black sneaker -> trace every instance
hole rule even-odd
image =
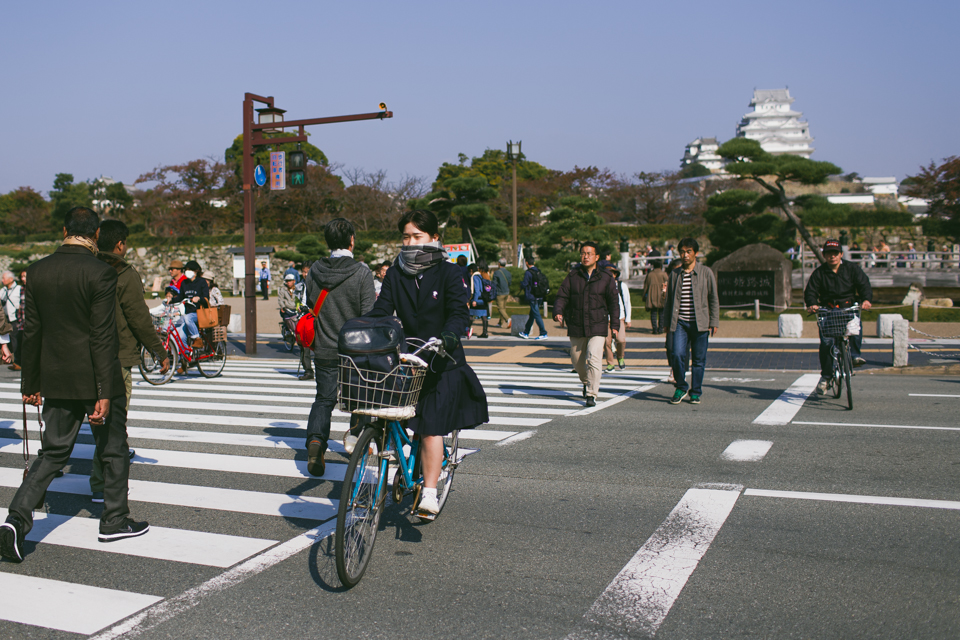
[[[585,406],[589,408],[590,407],[594,407],[596,406],[596,402],[595,397],[591,396],[587,396],[586,402]]]
[[[4,558],[16,563],[22,562],[24,554],[23,549],[23,524],[20,518],[15,515],[9,515],[6,520],[0,527],[0,554]]]
[[[583,386],[582,394],[584,398],[587,398],[587,386],[585,383]]]
[[[313,380],[315,375],[311,372],[306,372],[298,376],[298,380],[302,381],[306,381]]]
[[[99,542],[111,542],[127,538],[136,537],[145,534],[149,529],[149,525],[146,521],[138,522],[134,521],[129,518],[125,518],[123,525],[118,530],[111,532],[104,532],[101,528],[98,538]]]
[[[323,476],[325,471],[325,461],[324,456],[325,452],[325,448],[319,439],[311,439],[307,446],[308,460],[307,469],[310,474],[317,477]]]
[[[93,491],[91,497],[91,503],[104,503],[104,495],[103,491]]]

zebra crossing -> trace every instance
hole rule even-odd
[[[40,626],[72,633],[93,634],[196,585],[198,574],[213,581],[224,570],[257,561],[299,537],[304,540],[292,554],[328,532],[338,507],[339,488],[348,462],[339,441],[348,426],[349,414],[334,410],[325,475],[317,479],[307,474],[304,435],[316,383],[296,380],[297,360],[230,360],[221,377],[179,376],[160,388],[145,383],[134,369],[134,389],[128,416],[128,436],[137,453],[132,461],[129,486],[132,517],[151,521],[148,535],[103,545],[96,540],[100,507],[89,503],[89,471],[95,448],[89,426],[84,425],[64,475],[51,483],[44,509],[35,513],[35,526],[26,537],[27,557],[22,565],[0,563],[0,591],[18,594],[17,598],[0,600],[0,636],[17,636],[18,625]],[[664,378],[665,372],[632,370],[603,375],[597,407],[585,410],[578,377],[567,369],[530,368],[517,365],[481,364],[473,366],[487,394],[491,422],[480,428],[461,432],[462,446],[481,449],[486,444],[515,442],[531,437],[553,419],[598,411],[633,394],[650,389]],[[22,479],[22,410],[18,379],[4,376],[0,383],[0,503],[7,505]],[[132,576],[148,575],[160,562],[174,589],[131,578],[121,588],[93,569],[100,554],[123,555]],[[81,562],[91,565],[89,574],[71,570],[71,582],[44,573],[41,568]],[[38,438],[37,412],[27,415],[31,440]],[[50,612],[49,602],[58,602],[56,614]]]

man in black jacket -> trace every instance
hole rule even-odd
[[[829,239],[824,245],[822,251],[826,264],[820,266],[812,273],[804,292],[804,300],[809,312],[814,313],[821,308],[844,308],[859,302],[863,311],[872,307],[872,289],[868,278],[858,265],[842,260],[841,247],[837,240]],[[817,393],[824,394],[833,376],[833,364],[831,354],[835,339],[823,336],[821,331],[820,337],[819,356],[821,368],[821,379],[817,387]],[[861,366],[866,362],[861,356],[862,334],[862,321],[859,335],[851,336],[850,343],[854,366]]]
[[[104,503],[98,538],[102,543],[144,534],[149,524],[130,520],[127,501],[129,462],[125,423],[127,408],[118,350],[116,319],[117,271],[96,258],[99,219],[92,210],[77,206],[65,215],[63,244],[56,252],[28,268],[21,391],[23,402],[37,406],[44,402],[43,415],[46,426],[42,440],[43,455],[35,459],[11,504],[6,522],[0,526],[0,555],[16,563],[23,560],[23,541],[33,524],[32,513],[56,473],[69,461],[84,415],[88,415],[105,478]]]

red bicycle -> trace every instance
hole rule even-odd
[[[226,342],[213,340],[213,329],[201,330],[204,346],[195,348],[185,344],[176,326],[176,318],[183,314],[177,305],[165,306],[163,313],[158,316],[153,316],[154,325],[170,358],[170,367],[165,373],[161,372],[162,362],[157,360],[145,347],[141,347],[139,370],[144,380],[153,385],[162,385],[169,381],[181,365],[185,371],[194,364],[204,377],[211,378],[221,375],[226,361]]]

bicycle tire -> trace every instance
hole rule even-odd
[[[381,515],[384,508],[387,492],[387,461],[379,456],[379,444],[375,437],[379,431],[368,426],[363,432],[357,442],[345,474],[338,511],[335,535],[335,557],[338,576],[344,587],[351,588],[359,582],[368,567],[373,550]]]
[[[844,375],[846,387],[848,411],[853,409],[852,383],[853,372],[852,371],[852,356],[849,347],[846,347],[843,352],[844,355],[843,362]]]
[[[285,323],[281,323],[282,331],[282,340],[285,347],[288,352],[292,352],[296,343],[296,335],[287,327]]]
[[[836,352],[833,356],[833,365],[834,369],[833,378],[833,397],[838,400],[842,394],[843,386],[843,352],[844,346],[843,342],[837,339],[834,348]]]
[[[140,355],[140,362],[138,366],[141,375],[144,380],[152,385],[158,386],[167,383],[173,376],[176,371],[178,364],[178,354],[176,349],[168,349],[168,353],[170,360],[170,366],[166,373],[162,374],[159,373],[162,363],[156,361],[152,354],[142,345]]]
[[[201,357],[196,360],[197,368],[204,377],[211,378],[221,375],[224,368],[226,359],[225,348],[226,343],[217,341],[215,344],[213,352],[209,357]]]
[[[459,432],[457,429],[443,438],[445,451],[442,470],[437,485],[437,495],[439,507],[438,515],[442,511],[450,491],[458,462],[458,438]]]

